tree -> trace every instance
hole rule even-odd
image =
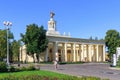
[[[106,45],[108,48],[109,58],[111,59],[113,54],[117,53],[116,52],[116,48],[120,46],[120,37],[119,32],[118,32],[115,30],[108,30],[106,33],[105,39]]]
[[[12,60],[15,61],[19,61],[19,55],[20,43],[20,39],[19,41],[13,40],[12,45],[11,43],[12,55]]]
[[[0,60],[4,60],[2,59],[6,58],[7,48],[7,35],[6,37],[7,33],[6,35],[6,30],[0,30]],[[13,33],[12,34],[9,30],[9,34],[8,37],[9,39],[13,39],[14,38]],[[9,46],[10,48],[10,43],[11,43],[9,40]]]
[[[95,37],[95,40],[98,40],[98,37]]]
[[[92,40],[93,40],[92,36],[91,35],[89,39]]]
[[[40,53],[45,51],[48,43],[48,41],[46,37],[46,30],[42,27],[44,26],[38,27],[38,25],[34,24],[29,24],[31,25],[27,25],[27,27],[25,35],[21,34],[22,39],[21,40],[25,43],[27,52],[27,54],[32,56],[34,60],[35,63],[34,53],[35,54],[36,52],[37,61],[39,62]]]
[[[6,34],[5,30],[0,30],[0,60],[4,60],[2,59],[6,57],[6,53],[7,49],[6,47],[7,43],[6,45],[7,41],[6,38]]]

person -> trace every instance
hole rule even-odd
[[[55,60],[53,61],[54,65],[56,71],[58,67],[58,63],[57,60]]]

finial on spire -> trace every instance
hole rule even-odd
[[[53,18],[55,14],[54,12],[50,12],[50,18]]]

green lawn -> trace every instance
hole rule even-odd
[[[39,79],[40,80],[109,80],[107,79],[102,79],[95,77],[85,77],[79,78],[75,76],[71,76],[57,73],[48,71],[38,70],[34,70],[36,71],[23,71],[19,72],[7,73],[0,73],[0,80],[15,80],[13,79],[3,79],[3,78],[11,76],[10,77],[12,76],[13,78],[16,77],[21,77],[22,75],[22,77],[26,76],[29,77],[33,76],[37,77],[36,75],[43,76],[43,77],[52,78],[52,79]],[[37,79],[39,78],[36,79],[33,77],[35,79],[26,79],[26,78],[23,80],[39,80]],[[53,78],[58,78],[56,79]],[[18,80],[17,78],[16,80]]]
[[[26,71],[14,72],[4,73],[0,73],[0,78],[4,76],[12,75],[19,76],[26,75],[30,75],[34,74],[35,76],[35,74],[43,76],[48,76],[55,77],[53,76],[59,77],[63,76],[62,77],[65,75],[61,74],[48,71],[38,70],[34,70],[36,71]]]
[[[19,72],[5,73],[0,73],[0,79],[7,76],[12,75],[18,77],[26,75],[38,75],[42,76],[55,77],[59,78],[70,77],[69,75],[66,75],[53,72],[40,70],[35,70],[37,71],[25,71]]]

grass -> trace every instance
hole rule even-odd
[[[59,74],[60,73],[50,72],[50,71],[44,71],[44,70],[35,70],[35,71],[21,71],[21,72],[12,72],[12,73],[0,73],[0,80],[6,80],[6,79],[2,79],[10,76],[11,77],[12,76],[12,77],[15,76],[15,77],[21,77],[21,76],[24,77],[24,76],[28,76],[31,77],[32,76],[38,75],[38,76],[48,77],[48,78],[52,78],[52,80],[53,80],[53,78],[57,78],[57,79],[54,79],[54,80],[109,80],[109,79],[101,79],[96,77],[86,77],[86,76],[83,76],[82,78],[79,78],[75,76],[70,76],[71,75]],[[42,79],[42,80],[51,80],[51,79]],[[33,80],[38,80],[38,79],[33,79]],[[13,79],[10,79],[10,80],[13,80]],[[7,80],[9,80],[8,78]],[[26,80],[26,79],[25,80]],[[29,80],[29,79],[28,79]],[[40,79],[41,80],[41,79]]]
[[[19,72],[5,73],[0,73],[0,78],[5,77],[10,75],[19,76],[17,77],[27,75],[34,75],[32,74],[37,75],[44,76],[55,77],[62,78],[60,77],[65,77],[66,75],[53,72],[40,70],[39,71],[37,70],[33,71],[25,71]]]

